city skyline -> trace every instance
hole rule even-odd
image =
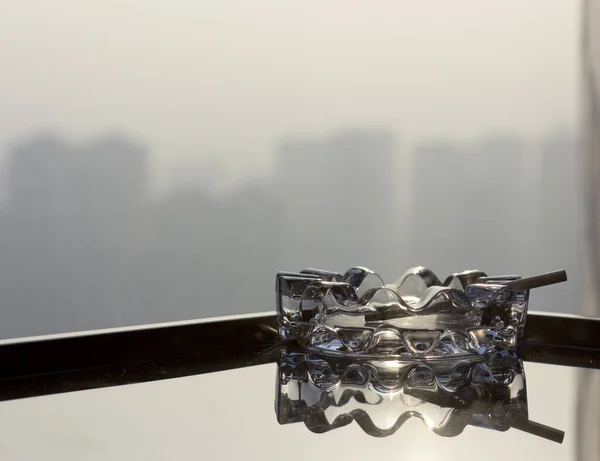
[[[272,279],[277,270],[298,270],[308,265],[342,272],[354,265],[368,265],[391,282],[410,266],[426,265],[443,278],[450,273],[474,268],[493,273],[518,272],[525,275],[563,268],[569,272],[569,286],[541,290],[532,301],[532,309],[579,312],[582,267],[580,247],[582,228],[576,164],[576,138],[561,131],[532,143],[515,136],[485,137],[478,143],[456,144],[450,141],[424,145],[410,156],[402,155],[402,143],[388,130],[341,130],[319,138],[308,136],[288,140],[277,148],[278,166],[271,177],[254,178],[223,194],[187,185],[158,196],[149,193],[149,149],[127,137],[99,136],[82,143],[70,143],[59,137],[33,136],[16,143],[11,153],[6,184],[11,189],[0,211],[0,289],[4,296],[0,337],[27,335],[273,310]]]

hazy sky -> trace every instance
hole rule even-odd
[[[579,42],[579,2],[573,0],[431,1],[385,0],[358,1],[340,0],[299,1],[263,0],[53,0],[0,0],[0,147],[3,152],[12,140],[40,129],[55,129],[75,139],[114,129],[135,136],[151,147],[160,177],[193,175],[206,159],[223,166],[225,172],[243,174],[267,168],[280,140],[288,136],[330,132],[344,126],[388,126],[411,140],[440,136],[466,138],[490,131],[516,131],[526,134],[541,133],[558,124],[575,125],[577,113]]]

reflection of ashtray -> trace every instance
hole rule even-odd
[[[348,355],[365,357],[408,358],[423,358],[428,359],[480,355],[496,350],[513,349],[524,328],[530,289],[565,281],[566,271],[559,271],[532,277],[506,276],[489,277],[481,271],[468,271],[452,275],[443,283],[430,271],[421,267],[409,270],[393,285],[385,285],[380,277],[369,269],[357,267],[342,274],[311,269],[295,273],[279,272],[276,281],[277,306],[281,337],[294,340],[310,349],[334,355]]]
[[[562,442],[563,432],[529,421],[523,365],[512,350],[495,353],[485,358],[466,360],[421,362],[356,360],[300,353],[282,353],[278,368],[277,394],[275,403],[278,422],[284,424],[303,422],[311,432],[321,433],[345,426],[354,421],[369,435],[381,437],[393,434],[411,417],[418,417],[436,434],[449,437],[458,435],[469,425],[504,431],[512,427],[555,441]]]

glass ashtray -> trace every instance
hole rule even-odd
[[[353,267],[344,274],[308,268],[298,273],[279,272],[276,277],[276,297],[280,335],[283,339],[295,341],[307,349],[326,354],[359,356],[367,358],[428,359],[481,355],[494,351],[515,349],[525,326],[530,289],[566,281],[566,274],[564,270],[523,278],[517,275],[501,276],[488,276],[484,272],[473,270],[452,274],[442,283],[433,272],[423,267],[409,269],[394,284],[385,284],[378,274],[364,267]]]

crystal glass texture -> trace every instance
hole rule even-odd
[[[307,268],[299,273],[279,272],[276,278],[277,306],[281,337],[297,341],[303,347],[334,355],[348,354],[366,357],[424,358],[428,359],[480,355],[496,350],[514,349],[525,325],[530,289],[566,280],[566,273],[562,271],[525,278],[516,275],[488,277],[484,272],[474,270],[453,274],[442,283],[431,270],[421,267],[410,269],[395,283],[386,285],[378,274],[366,268],[356,266],[343,274]]]
[[[502,431],[513,427],[560,443],[564,435],[561,431],[529,421],[525,377],[522,363],[512,351],[498,352],[486,358],[455,361],[437,361],[426,363],[411,363],[403,361],[350,360],[336,357],[286,351],[281,355],[277,373],[277,393],[275,403],[277,419],[281,425],[303,422],[311,432],[324,433],[350,424],[354,421],[369,435],[379,437],[393,435],[409,419],[415,417],[421,419],[427,428],[440,436],[451,437],[459,435],[468,425]]]

